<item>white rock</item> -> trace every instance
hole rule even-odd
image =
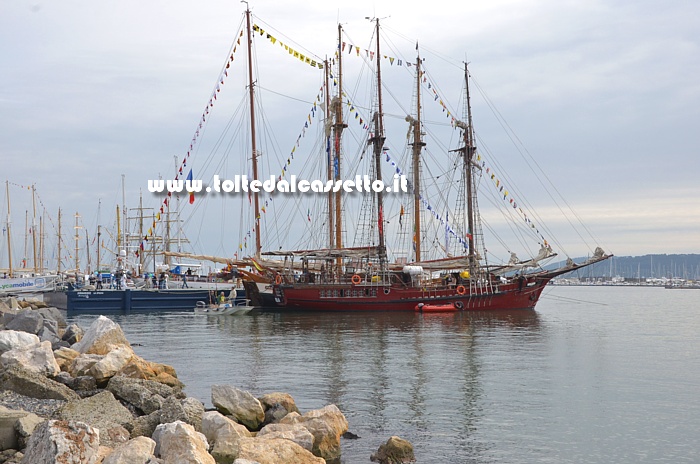
[[[302,415],[298,422],[310,431],[314,437],[313,454],[328,460],[334,460],[340,457],[340,436],[348,430],[348,422],[336,405],[332,404],[319,409],[310,411]]]
[[[98,461],[99,430],[80,422],[49,420],[37,426],[29,441],[22,460],[22,464],[42,464],[46,463],[77,464],[94,464]]]
[[[129,361],[133,358],[134,354],[133,350],[129,347],[125,346],[119,346],[107,354],[90,368],[89,375],[93,376],[98,383],[105,381],[112,377],[129,363]]]
[[[165,464],[216,464],[214,459],[208,452],[208,444],[204,435],[195,431],[194,427],[181,421],[177,421],[171,423],[158,425],[153,435],[156,445],[155,453],[162,458]]]
[[[85,333],[80,341],[74,344],[71,348],[82,353],[93,354],[106,354],[118,346],[124,346],[131,347],[119,325],[108,318],[104,316],[99,316],[92,324]]]
[[[82,376],[89,375],[91,368],[98,362],[104,358],[104,355],[90,354],[81,354],[73,360],[70,367],[67,371],[74,377],[78,377]]]
[[[217,462],[230,462],[238,456],[239,450],[239,440],[243,437],[252,437],[252,435],[245,426],[237,423],[215,411],[208,411],[204,413],[202,420],[202,431],[205,435],[208,441],[213,445],[210,452]]]
[[[153,455],[156,445],[155,441],[150,438],[140,436],[116,447],[112,453],[105,458],[102,464],[146,464]]]
[[[0,364],[4,368],[18,364],[28,371],[51,377],[55,376],[60,372],[60,368],[55,360],[50,342],[47,341],[13,349],[4,353],[0,357]]]
[[[0,331],[0,354],[10,350],[39,343],[41,339],[36,335],[21,331],[9,330]]]
[[[263,464],[293,463],[298,464],[324,464],[327,462],[323,458],[315,456],[310,452],[293,442],[289,440],[278,438],[263,439],[253,438],[240,438],[240,444],[239,459],[246,459]]]
[[[211,390],[212,404],[222,413],[233,416],[237,422],[240,422],[250,429],[257,429],[259,425],[263,422],[265,415],[263,408],[259,400],[248,392],[229,385],[212,385]]]
[[[268,424],[257,433],[256,438],[262,439],[281,438],[292,441],[307,450],[312,452],[314,440],[314,435],[306,428],[300,424]]]

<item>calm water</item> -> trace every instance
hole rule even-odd
[[[211,406],[210,385],[228,383],[258,395],[279,390],[292,394],[302,412],[332,403],[337,404],[361,439],[343,441],[343,463],[368,463],[370,454],[392,434],[412,441],[418,462],[473,463],[587,463],[700,462],[700,290],[674,290],[628,287],[549,287],[534,312],[461,313],[444,315],[339,313],[264,313],[239,317],[215,317],[178,313],[157,315],[137,314],[115,317],[141,357],[175,366],[188,394]],[[72,318],[86,328],[93,317]]]

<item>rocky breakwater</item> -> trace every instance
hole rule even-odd
[[[213,410],[206,410],[201,402],[184,394],[183,386],[172,367],[144,360],[135,354],[119,325],[105,317],[98,317],[85,332],[78,325],[66,326],[60,312],[51,308],[26,308],[18,311],[10,308],[3,312],[0,344],[0,463],[61,463],[146,464],[229,463],[245,464],[310,463],[339,462],[340,438],[348,429],[348,421],[334,404],[301,414],[291,396],[284,393],[271,393],[258,397],[229,385],[213,385],[211,391]]]

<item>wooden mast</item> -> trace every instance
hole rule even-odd
[[[381,160],[382,152],[385,140],[383,122],[382,88],[381,83],[381,61],[379,29],[379,18],[376,18],[376,34],[377,78],[378,109],[374,116],[374,122],[375,134],[370,140],[373,144],[374,148],[375,168],[375,180],[382,181],[381,168]],[[386,263],[386,251],[384,231],[383,191],[376,192],[378,217],[378,232],[379,238],[378,251],[381,269],[384,270]]]
[[[254,93],[254,87],[252,61],[252,41],[250,17],[251,12],[246,1],[247,8],[246,11],[247,35],[248,65],[249,89],[250,117],[252,156],[253,181],[258,179],[257,160],[257,154],[255,128]],[[260,228],[259,197],[257,192],[253,192],[254,202],[254,211],[255,217],[254,221],[255,235],[255,257],[260,258],[261,247]]]
[[[331,149],[330,138],[331,136],[330,131],[331,127],[330,124],[332,113],[332,109],[330,103],[330,83],[329,62],[327,58],[324,62],[324,71],[325,93],[324,97],[325,105],[325,114],[326,122],[325,127],[326,131],[325,134],[327,143],[326,148],[327,176],[327,180],[334,181],[333,158],[333,153]],[[328,230],[329,234],[328,241],[328,246],[331,250],[336,247],[335,234],[334,201],[334,192],[328,191]]]
[[[475,197],[473,187],[472,163],[476,148],[474,144],[474,139],[471,110],[470,102],[468,64],[465,61],[465,77],[467,108],[467,126],[464,131],[464,144],[463,152],[467,194],[468,240],[468,260],[470,276],[474,277],[477,266],[476,254],[474,248],[474,237],[475,231],[474,222],[474,205]]]
[[[416,118],[413,122],[413,173],[414,233],[415,255],[415,261],[419,262],[422,258],[421,253],[421,228],[420,205],[420,158],[422,147],[426,144],[422,142],[421,125],[421,87],[420,83],[421,77],[421,61],[419,53],[416,62],[416,92],[417,97],[416,104]]]
[[[342,25],[338,24],[338,94],[336,98],[334,108],[335,114],[334,137],[334,159],[335,181],[341,180],[341,140],[342,132],[347,126],[343,121],[343,103],[343,63],[341,50],[342,34]],[[335,193],[335,220],[336,236],[335,240],[337,248],[343,248],[342,233],[342,193],[340,190]],[[339,274],[342,263],[341,258],[338,258],[338,270]]]
[[[8,255],[8,276],[12,278],[13,272],[12,256],[11,235],[11,209],[9,189],[9,182],[10,181],[6,180],[6,184],[7,206],[8,206],[7,213],[7,233]]]

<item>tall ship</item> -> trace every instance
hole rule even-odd
[[[228,257],[220,261],[237,265],[247,296],[255,304],[280,309],[410,311],[430,307],[441,311],[533,309],[551,279],[610,257],[599,247],[588,246],[590,256],[575,263],[570,257],[554,268],[546,265],[558,255],[545,236],[549,231],[526,201],[515,200],[513,181],[502,176],[503,166],[486,150],[479,149],[472,119],[469,66],[464,62],[461,110],[451,111],[416,48],[415,62],[388,56],[380,48],[380,20],[372,18],[374,46],[364,49],[343,38],[343,27],[338,25],[338,39],[333,55],[322,58],[296,45],[263,21],[258,24],[248,9],[174,180],[195,166],[205,181],[210,168],[224,166],[210,178],[228,177],[239,195],[230,195],[219,219]],[[279,141],[273,139],[289,134],[289,119],[297,114],[292,110],[264,112],[261,101],[280,100],[284,92],[272,86],[290,84],[292,79],[279,79],[279,59],[271,67],[251,56],[267,42],[282,55],[303,63],[298,75],[320,78],[321,86],[310,99],[291,94],[283,96],[310,106],[290,151],[278,153]],[[294,175],[332,186],[360,178],[365,187],[358,196],[337,188],[306,196],[237,189],[240,174],[245,172],[251,181],[293,182]],[[386,125],[383,93],[387,88],[395,101],[401,98],[398,85],[383,83],[382,63],[410,73],[412,109],[406,112],[400,102]],[[514,235],[528,257],[520,260],[501,237],[496,240],[499,256],[510,254],[505,260],[486,248],[486,234],[513,227],[518,220],[525,231]],[[217,124],[213,110],[223,105],[223,88],[245,88],[244,96],[231,119]],[[424,92],[434,113],[448,116],[434,145],[425,139],[432,121],[425,117]],[[503,209],[504,225],[485,221],[479,198],[489,188],[488,202]],[[347,85],[345,58],[365,66],[357,75],[370,76],[370,85]],[[385,133],[404,135],[407,128],[396,121],[406,121],[408,132],[403,155],[399,155]],[[274,70],[273,85],[254,73],[265,68]],[[387,190],[400,184],[406,191],[398,195]],[[236,215],[240,204],[240,213],[232,225],[224,214]],[[205,158],[201,163],[190,156],[200,152]],[[270,128],[271,123],[284,120],[284,127]],[[248,60],[233,59],[244,50]],[[204,141],[205,128],[215,139]],[[163,201],[167,207],[170,194]]]
[[[373,189],[366,205],[372,212],[365,243],[343,246],[341,192],[328,200],[329,247],[315,249],[262,252],[264,256],[278,260],[278,264],[270,267],[275,276],[273,294],[277,305],[287,308],[329,311],[365,310],[376,311],[410,311],[430,308],[444,311],[533,309],[551,279],[610,257],[598,246],[586,261],[575,263],[571,258],[555,269],[545,269],[541,264],[555,257],[556,253],[524,210],[509,195],[497,179],[495,183],[499,197],[503,196],[504,206],[519,213],[537,241],[540,249],[531,259],[519,260],[514,252],[506,264],[488,264],[477,185],[491,183],[496,177],[483,161],[476,144],[470,96],[470,77],[468,65],[464,63],[464,120],[453,119],[453,127],[459,134],[459,147],[445,154],[444,163],[457,165],[461,177],[456,183],[460,188],[451,216],[458,221],[449,221],[450,213],[446,208],[443,214],[432,203],[440,194],[425,194],[422,183],[423,133],[421,91],[427,82],[419,53],[412,67],[415,75],[415,116],[408,117],[411,154],[411,170],[408,184],[412,213],[412,246],[408,258],[391,260],[388,244],[386,196],[384,189]],[[393,161],[386,146],[383,104],[379,19],[374,19],[376,50],[366,51],[375,56],[376,95],[367,135],[367,148],[371,149],[370,182],[382,182],[382,164],[388,160],[396,174],[404,174],[399,164]],[[342,111],[333,110],[343,106],[344,90],[341,85],[327,109],[328,140],[329,180],[340,180],[341,135],[345,127]],[[426,259],[422,232],[426,218],[444,229],[446,240],[452,239],[462,253],[456,256],[443,247],[444,257]],[[338,52],[335,57],[338,73],[342,72],[343,43],[339,25]],[[403,203],[398,217],[400,223],[404,212]],[[333,81],[342,82],[342,75]]]

